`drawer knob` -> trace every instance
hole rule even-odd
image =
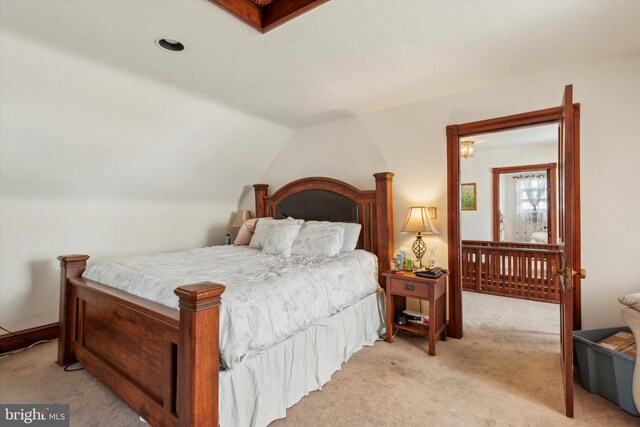
[[[409,284],[405,284],[404,286],[405,290],[410,291],[414,291],[414,285]]]

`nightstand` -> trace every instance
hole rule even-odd
[[[428,355],[435,356],[435,342],[438,337],[446,342],[446,282],[448,273],[436,279],[430,279],[417,276],[410,272],[406,272],[402,275],[398,275],[391,271],[383,273],[386,278],[386,341],[390,343],[393,341],[393,330],[397,328],[417,334],[424,334],[428,336],[429,344]],[[404,310],[406,303],[405,296],[429,301],[429,326],[411,323],[400,325],[395,322],[395,314]]]

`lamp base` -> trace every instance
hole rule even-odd
[[[427,248],[426,244],[422,241],[422,237],[419,232],[416,238],[416,239],[412,245],[412,250],[416,258],[418,264],[418,268],[422,268],[422,258],[426,252]]]

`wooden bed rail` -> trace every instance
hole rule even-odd
[[[86,267],[87,255],[65,255],[59,257],[61,268],[60,330],[57,363],[62,366],[78,361],[93,375],[122,399],[153,426],[218,426],[219,326],[219,310],[224,286],[210,282],[203,282],[179,287],[174,291],[179,298],[179,311],[81,277]]]

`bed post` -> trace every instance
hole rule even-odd
[[[72,288],[68,283],[68,279],[73,278],[80,277],[86,268],[86,262],[89,257],[88,255],[62,255],[57,257],[60,262],[61,271],[60,280],[59,328],[58,354],[56,363],[62,367],[75,361],[75,357],[72,354],[71,344],[74,331],[75,317],[75,305],[73,299]]]
[[[219,343],[219,312],[221,297],[225,287],[211,282],[204,282],[178,287],[174,292],[179,297],[180,317],[180,339],[178,347],[178,375],[177,408],[179,426],[184,427],[218,426],[219,417],[218,411]]]
[[[374,174],[376,182],[376,216],[377,214],[376,228],[378,243],[377,253],[379,269],[379,284],[384,284],[382,273],[390,269],[390,261],[394,251],[393,218],[392,182],[394,174],[390,172],[381,172]]]
[[[255,192],[255,196],[256,218],[268,216],[265,197],[268,195],[268,191],[269,185],[267,184],[255,184],[254,187]]]

